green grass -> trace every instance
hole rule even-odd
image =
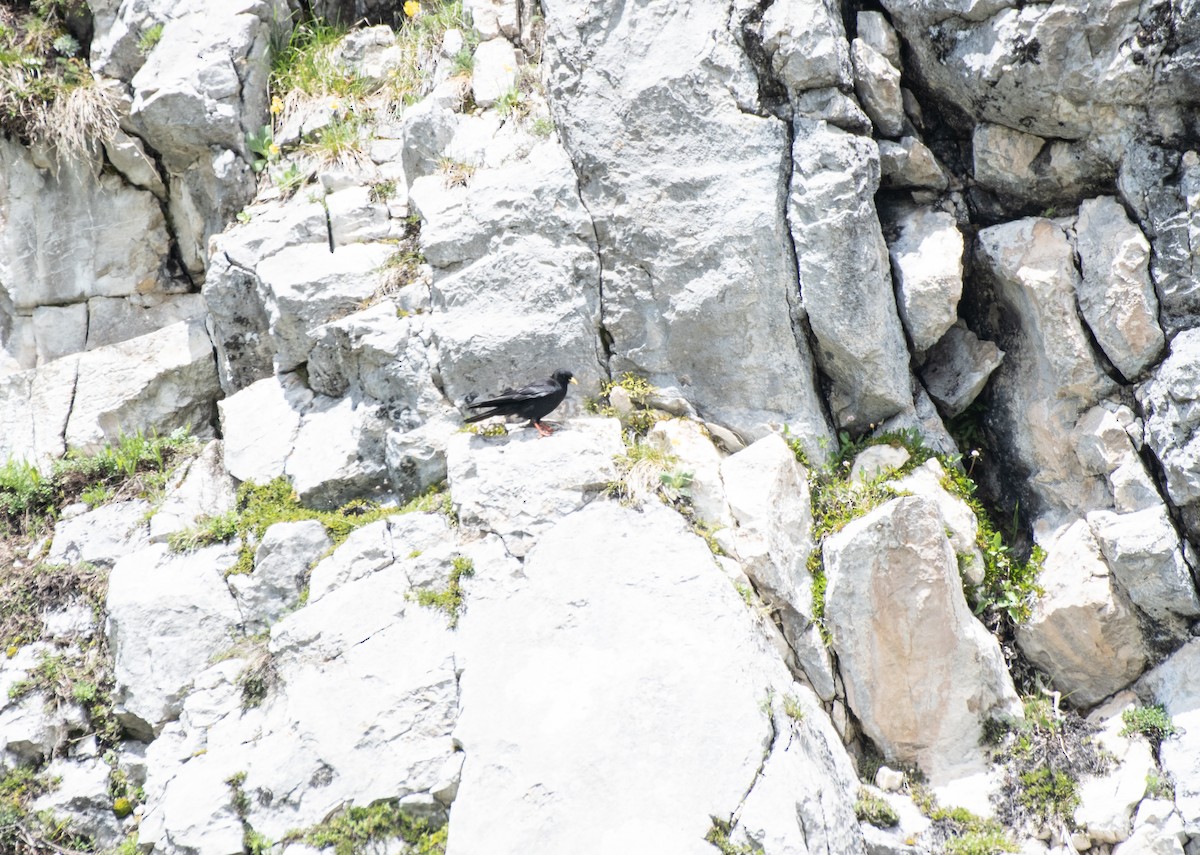
[[[49,811],[32,812],[31,805],[34,799],[55,789],[59,783],[57,779],[49,779],[27,767],[16,767],[5,773],[0,780],[0,851],[7,855],[44,855],[52,853],[96,852],[94,841],[73,831],[67,822],[57,818]]]
[[[1162,741],[1175,735],[1177,730],[1169,716],[1161,705],[1139,706],[1123,711],[1122,716],[1124,726],[1120,735],[1124,736],[1141,735],[1149,741],[1156,757],[1161,746]]]
[[[712,826],[706,834],[704,839],[715,847],[721,855],[754,855],[755,850],[748,845],[735,845],[729,840],[732,829],[731,823],[721,820],[716,817],[711,817]]]
[[[111,665],[105,644],[101,641],[89,644],[83,650],[44,655],[24,679],[15,682],[9,687],[8,700],[16,701],[36,692],[45,693],[47,704],[57,707],[75,702],[84,708],[88,718],[89,729],[105,749],[116,746],[120,742],[121,729],[113,711],[112,693],[114,684]]]
[[[1046,822],[1054,820],[1070,823],[1073,819],[1074,810],[1080,803],[1078,792],[1078,782],[1064,771],[1043,767],[1020,773],[1018,777],[1020,788],[1018,797],[1021,805],[1034,815]]]
[[[627,446],[633,438],[629,435],[645,436],[658,421],[670,417],[666,414],[651,407],[650,400],[658,391],[648,380],[630,372],[626,372],[616,379],[602,384],[599,397],[585,400],[585,408],[588,412],[605,417],[616,418],[620,421],[627,436]],[[613,392],[619,388],[632,405],[630,411],[621,411],[611,403]]]
[[[48,474],[22,461],[9,460],[0,467],[0,536],[19,536],[40,532],[51,524],[62,507],[86,497],[93,502],[138,497],[156,498],[161,492],[175,466],[198,450],[198,442],[185,430],[178,430],[165,437],[140,432],[121,436],[92,455],[71,451],[63,459],[53,463]]]
[[[875,795],[864,788],[860,789],[854,807],[856,818],[861,822],[866,822],[878,828],[892,828],[899,824],[899,816],[887,801],[881,797]]]
[[[237,563],[228,573],[252,573],[255,549],[268,528],[275,523],[316,520],[323,524],[336,548],[357,528],[393,515],[419,509],[423,503],[440,501],[440,497],[422,496],[400,509],[381,507],[373,503],[356,500],[334,510],[318,510],[303,507],[287,479],[280,477],[264,485],[247,482],[238,488],[235,509],[219,516],[202,520],[193,528],[173,533],[168,540],[169,547],[178,553],[237,538],[242,542]]]
[[[465,605],[465,595],[461,585],[461,579],[474,576],[474,565],[470,559],[457,555],[452,561],[452,566],[448,578],[447,586],[442,589],[422,589],[415,592],[414,598],[419,605],[443,611],[448,616],[448,624],[451,629],[456,628]]]
[[[152,25],[141,32],[137,45],[138,52],[145,56],[149,54],[160,41],[164,30],[164,24],[160,22]]]
[[[42,614],[62,608],[73,602],[80,601],[90,607],[97,625],[102,622],[104,603],[107,591],[107,572],[87,564],[67,565],[54,565],[42,563],[28,563],[21,566],[11,563],[0,568],[0,648],[14,655],[18,647],[41,638],[43,626]]]
[[[269,86],[272,96],[293,100],[325,98],[352,100],[368,93],[368,84],[359,75],[335,62],[333,56],[335,46],[346,36],[347,30],[320,20],[312,20],[296,24],[287,43],[274,46]]]
[[[447,827],[434,828],[427,820],[410,818],[394,803],[385,801],[368,806],[348,806],[311,829],[291,831],[282,842],[302,842],[319,849],[332,849],[335,855],[356,855],[369,850],[370,846],[386,840],[401,840],[410,845],[410,855],[444,855],[447,837]]]

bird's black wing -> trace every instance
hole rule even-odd
[[[530,384],[519,389],[508,389],[493,398],[475,402],[468,405],[470,409],[499,406],[544,398],[548,397],[562,391],[562,385],[552,380],[547,380]]]

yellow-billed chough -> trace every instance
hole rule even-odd
[[[464,420],[468,424],[498,415],[516,415],[529,420],[542,437],[551,434],[551,430],[539,421],[554,410],[566,397],[568,383],[577,384],[571,372],[561,369],[554,372],[549,380],[533,383],[518,389],[506,389],[496,397],[468,404],[469,409],[492,408],[488,411],[472,415]]]

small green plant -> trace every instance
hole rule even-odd
[[[278,159],[280,155],[280,147],[274,142],[272,128],[268,125],[264,125],[256,132],[246,132],[246,138],[247,146],[254,156],[251,166],[255,173],[260,173],[271,163]]]
[[[373,202],[378,203],[384,203],[388,199],[394,196],[397,190],[397,181],[388,179],[376,182],[371,185],[368,192],[369,199]]]
[[[866,822],[879,828],[891,828],[899,825],[899,816],[887,801],[862,787],[859,791],[854,807],[856,818],[861,822]]]
[[[104,641],[94,642],[83,650],[59,654],[44,654],[35,667],[24,679],[14,682],[8,689],[9,700],[17,700],[36,692],[44,693],[48,705],[59,706],[75,703],[82,707],[87,715],[90,728],[102,746],[109,747],[116,745],[120,737],[120,727],[115,717],[111,695],[114,685],[111,666]]]
[[[237,213],[236,220],[239,224],[248,224],[252,219],[252,214],[246,210],[242,210]]]
[[[495,108],[501,117],[510,118],[520,118],[528,113],[529,108],[519,88],[515,85],[503,93],[495,103]]]
[[[152,25],[141,32],[137,45],[138,51],[144,56],[149,54],[159,42],[162,37],[164,29],[164,24],[160,22]]]
[[[1145,795],[1150,798],[1173,801],[1175,797],[1175,790],[1173,782],[1168,774],[1152,771],[1147,774]]]
[[[911,782],[910,793],[914,803],[922,813],[932,821],[940,834],[946,838],[945,851],[957,855],[996,855],[1003,852],[1016,852],[1020,850],[1011,839],[1002,825],[995,820],[984,819],[962,807],[948,808],[939,806],[933,793],[924,784]]]
[[[474,566],[471,559],[456,555],[452,560],[452,565],[448,578],[447,586],[442,589],[423,589],[416,591],[414,597],[419,605],[443,611],[447,616],[450,629],[456,628],[465,604],[465,595],[461,585],[461,580],[474,575]]]
[[[1068,822],[1072,821],[1074,810],[1079,805],[1078,782],[1064,771],[1041,767],[1021,774],[1017,777],[1020,785],[1019,800],[1023,807],[1044,821],[1056,819]]]
[[[398,511],[363,502],[353,502],[331,511],[316,510],[303,507],[287,479],[280,477],[264,485],[246,482],[238,488],[235,510],[203,521],[197,527],[172,534],[167,541],[172,551],[183,552],[238,537],[241,543],[238,560],[228,574],[252,573],[255,549],[267,528],[276,523],[313,519],[322,523],[336,546],[341,544],[354,529],[406,510]]]
[[[1003,829],[994,828],[982,831],[968,831],[959,836],[949,839],[945,845],[945,852],[949,855],[1000,855],[1000,853],[1015,853],[1021,850]]]
[[[293,28],[287,44],[274,46],[269,86],[272,96],[279,99],[285,113],[302,103],[320,99],[352,100],[366,94],[369,88],[367,82],[353,70],[334,61],[334,49],[346,34],[346,30],[319,20],[310,20],[299,23]]]
[[[1170,717],[1161,705],[1136,706],[1123,712],[1122,719],[1124,726],[1121,732],[1121,736],[1139,735],[1144,736],[1150,743],[1156,754],[1161,746],[1162,741],[1175,735],[1177,731]]]
[[[804,720],[805,716],[805,711],[798,697],[789,694],[783,697],[783,704],[784,712],[789,718],[798,723]]]
[[[631,439],[630,435],[643,436],[660,420],[667,418],[666,414],[652,408],[649,402],[659,391],[645,378],[626,371],[618,379],[601,384],[600,398],[588,399],[584,407],[591,413],[620,420],[627,435],[627,445]]]
[[[468,76],[472,74],[474,67],[474,55],[472,50],[468,47],[464,47],[457,52],[453,58],[455,76]]]
[[[292,162],[285,167],[275,171],[272,175],[272,181],[283,196],[289,197],[305,184],[309,177],[309,173],[301,168],[298,163]]]
[[[408,817],[394,802],[385,801],[366,806],[348,806],[311,829],[290,832],[284,839],[283,843],[302,842],[319,849],[332,848],[334,855],[355,855],[370,850],[371,845],[396,838],[411,845],[414,855],[444,855],[447,836],[445,827],[435,828],[426,819]]]
[[[754,849],[748,845],[736,845],[731,842],[730,837],[732,826],[730,822],[722,820],[714,816],[712,820],[712,826],[705,836],[705,840],[714,846],[721,855],[753,855]]]
[[[483,437],[497,438],[508,437],[508,432],[507,427],[502,423],[481,424],[480,423],[463,425],[460,429],[460,431]]]
[[[357,166],[364,162],[365,155],[362,145],[363,141],[359,119],[352,113],[345,116],[336,116],[323,127],[316,132],[313,139],[305,144],[304,149],[314,156],[322,165],[349,168]]]
[[[544,116],[540,116],[533,121],[530,127],[530,131],[536,136],[544,138],[550,137],[555,130],[555,126],[552,120]]]

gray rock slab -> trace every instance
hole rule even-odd
[[[893,225],[897,230],[897,236],[888,246],[897,292],[897,308],[914,348],[918,351],[926,351],[939,341],[957,319],[957,307],[963,290],[963,239],[953,215],[929,208],[910,208],[897,212]]]
[[[1145,416],[1145,440],[1162,466],[1166,479],[1167,492],[1173,504],[1184,507],[1184,521],[1193,540],[1200,536],[1195,507],[1200,500],[1200,416],[1200,329],[1180,332],[1171,342],[1169,355],[1154,372],[1153,377],[1135,390]]]
[[[51,563],[72,564],[83,562],[99,566],[111,566],[118,559],[145,546],[148,542],[147,516],[151,506],[144,500],[138,499],[104,505],[84,514],[60,521],[55,527],[54,535],[46,560]]]
[[[803,302],[817,344],[816,359],[833,383],[830,405],[838,425],[864,428],[914,406],[909,388],[908,352],[894,297],[886,248],[873,200],[879,181],[879,155],[875,143],[819,122],[796,120],[792,157],[794,167],[788,201],[789,220],[797,258]]]
[[[792,686],[780,661],[762,645],[750,615],[706,548],[671,510],[651,504],[639,511],[600,500],[546,531],[524,561],[524,582],[474,595],[460,626],[466,664],[462,679],[462,715],[454,733],[466,754],[447,855],[483,850],[609,852],[651,844],[658,850],[700,855],[712,849],[703,839],[715,815],[733,811],[751,787],[772,741],[770,720],[761,707],[769,685]],[[822,782],[833,800],[844,793],[825,763],[804,764],[808,777]],[[843,839],[847,828],[836,825],[840,810],[817,820],[831,839]],[[703,756],[684,748],[698,740],[706,744]],[[780,824],[804,821],[782,816]]]
[[[966,410],[982,391],[992,374],[999,366],[1005,355],[993,342],[981,340],[959,320],[945,334],[928,352],[920,373],[929,396],[939,405],[946,416],[952,418]]]
[[[872,47],[860,38],[855,38],[851,43],[851,59],[853,64],[855,92],[862,107],[882,136],[894,138],[898,137],[905,131],[905,118],[900,86],[900,71]]]

